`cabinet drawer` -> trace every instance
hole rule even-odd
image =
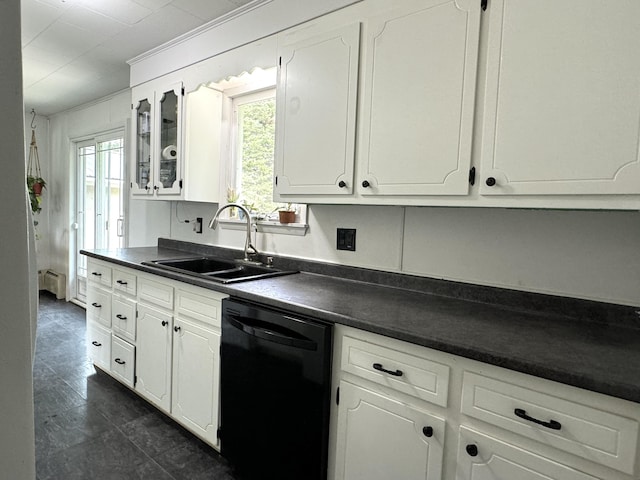
[[[138,278],[138,284],[137,286],[139,299],[157,307],[163,308],[169,310],[173,310],[174,304],[174,290],[172,286],[165,284],[146,278],[140,277],[142,278]]]
[[[111,373],[126,385],[133,388],[134,384],[135,347],[129,343],[115,336],[112,337],[111,356]]]
[[[474,479],[478,478],[500,480],[516,480],[520,479],[535,480],[602,480],[545,457],[535,454],[511,444],[503,442],[461,426],[457,467],[458,476],[455,478]]]
[[[221,300],[227,296],[216,292],[204,290],[197,293],[193,291],[178,289],[176,292],[176,304],[177,314],[181,317],[188,317],[206,324],[221,328],[221,323],[220,315],[221,311]]]
[[[87,275],[88,281],[92,283],[101,285],[105,287],[111,288],[112,278],[112,268],[104,264],[89,260],[87,268]]]
[[[111,334],[108,330],[94,322],[88,322],[86,335],[87,355],[92,363],[108,371],[110,367],[111,345]]]
[[[414,396],[437,405],[446,407],[448,397],[449,367],[432,361],[383,346],[363,341],[344,335],[342,348],[341,365],[342,370],[409,395]]]
[[[115,269],[113,271],[113,288],[114,292],[116,291],[133,296],[135,296],[137,291],[136,286],[136,275],[133,273]]]
[[[98,322],[109,328],[111,327],[111,293],[103,289],[90,286],[87,291],[87,319]]]
[[[121,337],[135,342],[136,336],[136,303],[134,300],[114,294],[112,300],[112,328],[113,332]]]
[[[616,411],[614,405],[608,405],[605,397],[589,402],[590,392],[585,392],[585,403],[590,403],[594,406],[567,400],[565,392],[569,387],[549,382],[548,393],[510,382],[495,379],[465,371],[463,380],[462,413],[573,454],[629,474],[633,474],[638,440],[638,420],[627,417]]]

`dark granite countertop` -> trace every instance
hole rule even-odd
[[[445,296],[435,287],[428,292],[315,273],[303,273],[226,285],[141,265],[143,261],[194,256],[198,249],[188,251],[161,246],[105,251],[82,251],[88,256],[200,286],[248,300],[334,323],[343,324],[528,374],[640,403],[640,331],[636,308],[604,305],[567,299],[573,316],[554,311],[556,298],[548,299],[554,308],[531,308],[529,296],[504,292],[505,297],[513,296],[507,302],[478,301],[478,292],[469,295],[473,300]],[[625,321],[601,321],[603,317],[626,317]],[[495,298],[501,292],[492,290],[490,297]],[[545,295],[534,301],[545,303]],[[518,307],[520,299],[528,308]],[[359,268],[357,278],[365,274]]]

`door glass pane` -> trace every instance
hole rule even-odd
[[[177,178],[177,150],[178,96],[172,91],[165,92],[160,102],[160,159],[159,180],[163,188],[171,188]]]
[[[147,187],[150,181],[151,167],[151,106],[149,101],[145,99],[140,102],[137,108],[137,117],[136,134],[137,138],[136,145],[136,174],[135,182],[141,188]]]
[[[104,172],[103,199],[104,206],[102,214],[107,220],[105,226],[105,232],[103,244],[98,248],[109,248],[107,249],[120,248],[123,246],[123,230],[124,200],[123,155],[124,151],[123,146],[123,138],[111,140],[98,143],[98,163]]]

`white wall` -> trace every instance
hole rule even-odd
[[[471,208],[359,206],[338,206],[316,205],[309,207],[309,231],[305,237],[258,233],[256,247],[264,252],[389,271],[395,271],[442,279],[630,305],[640,305],[640,213],[624,211],[578,211]],[[244,231],[230,230],[211,231],[205,227],[216,210],[216,205],[174,202],[171,217],[171,238],[243,249],[245,235]],[[336,251],[336,231],[337,227],[356,228],[356,252]],[[205,226],[203,234],[195,234],[191,225],[177,221],[203,216]]]
[[[29,221],[25,180],[26,176],[24,141],[21,66],[20,2],[0,0],[2,15],[0,22],[0,88],[3,92],[0,98],[0,140],[3,171],[0,177],[0,200],[2,204],[0,211],[0,232],[2,275],[0,330],[0,431],[0,478],[22,480],[35,479],[34,419],[33,414],[31,301],[35,286],[31,283],[34,279],[29,270]]]

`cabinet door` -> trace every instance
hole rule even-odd
[[[181,423],[211,444],[217,446],[218,442],[217,436],[219,409],[219,364],[220,334],[189,321],[182,319],[176,319],[175,326],[178,330],[174,333],[173,352],[172,415]]]
[[[620,0],[605,2],[598,0],[538,0],[530,2],[513,0],[491,0],[490,5],[488,64],[481,167],[482,171],[481,193],[487,195],[548,194],[623,194],[640,193],[639,123],[640,113],[640,32],[638,25],[640,2]]]
[[[356,100],[357,91],[360,24],[354,24],[281,48],[278,75],[276,120],[275,191],[276,195],[302,194],[329,194],[336,195],[352,193],[352,188],[355,148]]]
[[[392,479],[415,480],[441,480],[445,424],[444,420],[385,396],[342,381],[340,385],[340,402],[338,416],[337,448],[335,480],[387,480]]]
[[[412,0],[384,15],[371,19],[366,26],[365,35],[366,39],[362,103],[362,122],[360,152],[358,164],[358,191],[363,195],[463,195],[468,193],[479,37],[480,0]]]
[[[137,381],[135,387],[138,392],[161,409],[168,413],[171,406],[171,365],[172,315],[143,305],[138,305],[136,367]]]
[[[182,83],[178,83],[157,92],[157,103],[156,107],[158,113],[156,123],[158,133],[157,138],[157,149],[154,154],[157,167],[154,179],[154,188],[158,195],[181,194],[181,157],[182,129],[181,125],[182,119],[182,104],[183,94]]]
[[[154,91],[135,91],[132,106],[132,122],[135,127],[134,136],[132,157],[134,160],[132,164],[133,169],[131,179],[131,191],[132,195],[149,195],[153,194],[153,182],[154,170],[152,162],[153,127],[154,104],[155,100]]]
[[[529,452],[525,449],[500,441],[461,426],[461,431],[458,458],[458,466],[455,480],[598,480],[597,478],[541,456]]]

